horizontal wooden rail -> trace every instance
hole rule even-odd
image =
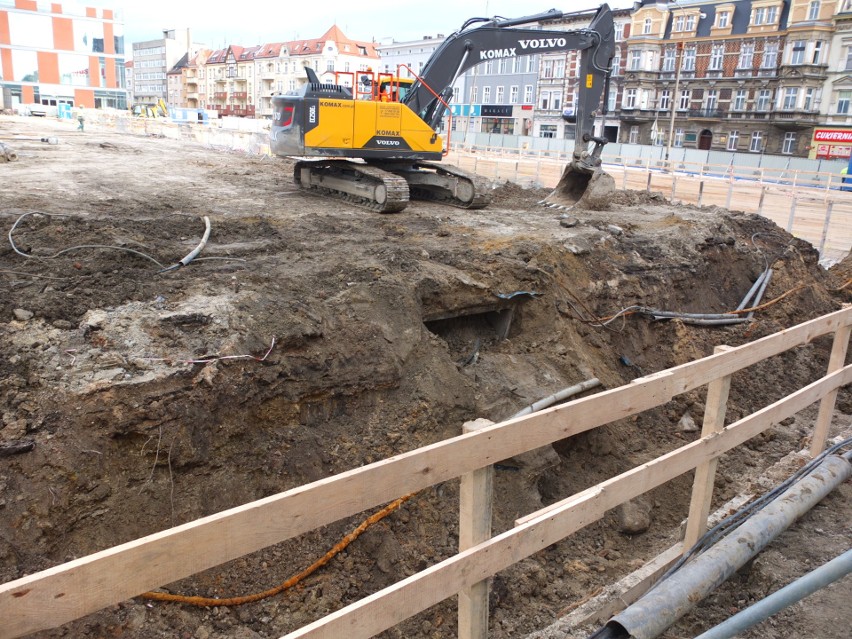
[[[340,637],[370,637],[391,627],[417,613],[559,541],[602,517],[607,511],[660,485],[735,447],[819,400],[828,393],[852,381],[852,364],[731,425],[722,432],[700,439],[520,520],[514,528],[331,614],[284,637],[286,638],[336,639]]]
[[[389,501],[496,462],[666,403],[676,395],[686,392],[852,323],[852,308],[846,308],[730,350],[635,380],[631,384],[469,433],[309,484],[127,543],[0,585],[0,637],[15,637],[62,624],[105,607]],[[492,574],[478,569],[467,585]],[[474,552],[473,548],[457,556],[463,558]],[[445,593],[437,602],[456,591],[441,590]],[[506,543],[510,555],[515,541]]]

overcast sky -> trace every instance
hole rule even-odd
[[[125,29],[126,51],[132,51],[131,43],[162,37],[162,29],[191,27],[194,41],[218,48],[228,44],[252,45],[268,42],[318,37],[335,23],[352,39],[369,41],[390,38],[400,41],[418,39],[427,35],[448,34],[459,29],[467,18],[500,16],[512,18],[546,11],[554,7],[563,11],[597,7],[599,3],[588,0],[521,2],[509,0],[422,0],[415,2],[403,0],[245,0],[202,0],[190,2],[186,0],[90,0],[84,4],[122,10]],[[631,1],[615,0],[609,6],[626,7],[632,5]]]

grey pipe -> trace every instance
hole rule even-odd
[[[756,279],[754,283],[740,303],[736,309],[737,311],[744,309],[757,290],[761,285],[763,281],[766,277],[769,269],[762,271],[760,276]]]
[[[762,298],[768,286],[770,280],[773,273],[773,269],[768,269],[764,280],[752,304],[752,307],[756,307],[759,305]],[[755,311],[751,311],[747,316],[748,319],[751,319]]]
[[[637,639],[653,639],[663,632],[733,574],[800,517],[814,506],[836,487],[852,475],[852,465],[844,457],[829,455],[812,471],[715,545],[657,585],[641,599],[610,620],[608,628],[622,629]]]
[[[557,392],[538,401],[524,408],[512,416],[511,419],[519,417],[536,412],[574,395],[575,395],[600,385],[600,380],[597,378],[590,379]]]
[[[758,602],[736,614],[720,624],[700,635],[695,639],[729,639],[759,623],[778,612],[852,572],[852,548],[846,552]]]
[[[737,319],[740,317],[733,313],[691,313],[668,311],[664,311],[653,309],[642,309],[641,312],[652,315],[656,319],[667,319],[671,318],[684,319]]]
[[[737,317],[739,318],[711,319],[703,319],[681,318],[684,323],[702,326],[714,326],[729,325],[750,322],[748,318]]]

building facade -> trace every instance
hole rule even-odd
[[[159,100],[168,100],[168,82],[167,74],[184,56],[193,57],[204,45],[192,42],[190,29],[172,29],[163,31],[163,38],[133,43],[133,90],[132,99],[133,103],[154,104]]]
[[[824,118],[826,104],[822,99],[828,72],[837,2],[825,0],[738,0],[723,2],[683,0],[665,5],[644,1],[633,13],[621,101],[617,106],[622,125],[620,142],[715,150],[807,156],[811,149],[813,131]]]
[[[91,108],[110,107],[124,109],[127,103],[123,25],[114,10],[81,6],[70,2],[46,3],[33,0],[2,0],[0,4],[0,90],[3,94],[3,103],[12,108],[20,104],[39,104],[51,106],[66,104]]]

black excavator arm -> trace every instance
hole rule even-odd
[[[436,49],[403,101],[431,127],[437,129],[445,112],[444,102],[449,103],[452,96],[453,85],[458,77],[473,66],[490,60],[573,50],[580,51],[578,90],[578,102],[575,106],[576,130],[572,165],[574,169],[590,172],[600,166],[600,153],[605,140],[593,136],[594,117],[609,79],[609,69],[615,48],[613,17],[608,5],[602,4],[593,17],[587,28],[570,31],[562,31],[516,28],[520,26],[563,18],[569,14],[553,10],[544,13],[513,19],[487,18],[474,18],[467,21],[460,30],[452,34]],[[588,142],[595,142],[594,150],[589,155]]]

